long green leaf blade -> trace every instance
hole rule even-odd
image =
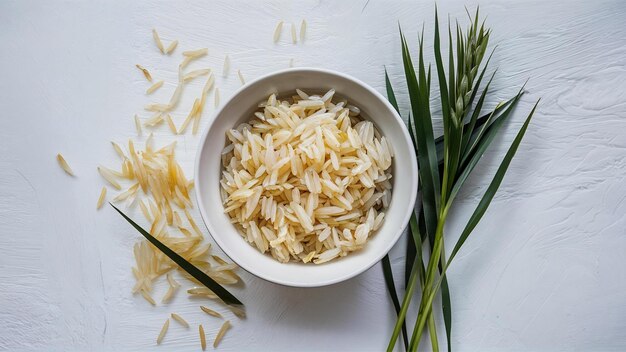
[[[401,308],[396,289],[392,270],[390,260],[388,255],[385,255],[382,260],[382,264],[384,277],[388,292],[389,292],[397,316],[399,316]],[[406,326],[406,322],[403,322],[402,327],[402,333],[403,341],[406,351],[408,348],[408,338]]]
[[[448,268],[458,252],[486,211],[489,205],[501,183],[504,176],[522,140],[539,102],[537,101],[507,152],[503,160],[486,191],[463,231],[452,252],[446,266],[443,271],[438,281],[436,282],[425,301],[424,308],[420,313],[414,330],[421,331],[426,323],[427,317],[432,308],[432,303],[445,277]]]
[[[428,95],[429,88],[426,82],[426,87],[420,86],[415,71],[404,35],[400,32],[401,37],[403,53],[402,52],[405,73],[413,115],[416,142],[419,151],[418,156],[419,173],[422,186],[423,207],[427,220],[427,231],[434,231],[433,223],[435,227],[439,205],[438,204],[439,174],[437,164],[437,158],[429,107]],[[425,70],[422,58],[420,68],[421,74]],[[421,75],[423,82],[425,79],[425,75]]]
[[[238,299],[214,280],[195,266],[161,242],[137,224],[112,204],[110,202],[110,205],[150,242],[157,248],[188,273],[216,294],[225,303],[231,305],[244,305]]]
[[[466,226],[451,253],[448,263],[452,261],[467,238],[479,222],[486,211],[497,191],[522,140],[539,103],[539,99],[533,107],[513,142],[509,148],[503,160],[486,191],[474,212],[470,218]]]
[[[393,87],[388,76],[388,73],[385,66],[384,71],[385,75],[385,79],[387,95],[388,100],[398,113],[400,113],[398,105],[395,94],[393,88]]]

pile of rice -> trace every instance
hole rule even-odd
[[[252,120],[227,132],[228,144],[222,152],[223,171],[220,183],[224,209],[245,239],[263,253],[268,252],[279,262],[297,261],[323,263],[362,248],[368,239],[381,225],[391,198],[391,183],[392,147],[387,139],[381,135],[372,123],[361,118],[359,109],[342,101],[333,102],[334,89],[321,96],[308,94],[296,89],[296,95],[280,101],[273,93],[266,102],[262,102]]]

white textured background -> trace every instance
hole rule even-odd
[[[153,350],[157,333],[168,312],[177,311],[193,323],[204,323],[210,342],[219,327],[180,292],[170,305],[153,307],[131,293],[131,245],[139,236],[108,207],[96,212],[95,203],[103,182],[95,170],[98,163],[113,166],[118,162],[109,142],[135,137],[132,115],[148,116],[140,109],[145,103],[169,96],[182,50],[208,46],[210,54],[192,66],[220,69],[225,52],[231,55],[233,69],[240,68],[248,80],[287,66],[292,57],[296,66],[326,67],[351,74],[384,92],[383,65],[387,66],[400,94],[404,95],[397,25],[399,20],[414,49],[419,28],[425,23],[427,48],[432,42],[433,3],[429,1],[393,1],[350,1],[285,1],[268,3],[235,1],[158,2],[0,1],[0,350]],[[491,103],[509,96],[529,77],[528,92],[502,135],[484,159],[458,203],[448,230],[449,243],[459,232],[534,100],[542,96],[541,106],[489,212],[470,238],[450,273],[453,310],[453,345],[459,351],[561,350],[626,350],[626,18],[625,1],[481,1],[480,6],[494,31],[491,43],[500,45],[491,63],[499,68]],[[294,289],[271,284],[242,273],[247,287],[236,292],[248,306],[248,320],[237,320],[220,347],[224,350],[382,350],[386,345],[394,319],[379,265],[342,284],[316,289]],[[164,126],[155,131],[157,145],[178,139],[178,158],[191,176],[197,136],[172,137]],[[197,329],[187,331],[173,322],[160,350],[199,350]],[[280,45],[272,44],[272,33],[278,19],[298,23],[305,17],[310,27],[304,44],[290,45],[286,25]],[[133,65],[140,62],[167,83],[153,98],[144,96],[147,83]],[[165,42],[178,38],[181,43],[172,58],[160,55],[155,48],[149,30],[156,26]],[[474,1],[441,1],[440,12],[466,21],[463,5],[474,8]],[[196,79],[174,117],[180,124],[202,82]],[[233,71],[227,79],[216,79],[224,100],[241,85]],[[71,179],[56,165],[55,153],[62,152],[78,176]],[[402,245],[391,251],[398,277],[402,276]],[[204,114],[203,127],[208,122],[213,108]],[[160,284],[156,298],[166,289]],[[402,98],[403,113],[409,108]]]

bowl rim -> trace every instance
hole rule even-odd
[[[201,153],[208,137],[210,131],[216,120],[231,100],[243,93],[248,87],[258,82],[287,73],[294,72],[319,73],[334,75],[359,85],[380,100],[392,114],[398,124],[400,124],[405,143],[410,144],[409,155],[412,162],[408,162],[411,173],[416,176],[412,179],[409,199],[413,205],[417,199],[418,181],[417,157],[410,138],[406,125],[397,111],[385,97],[371,86],[352,76],[334,70],[311,67],[299,67],[278,70],[261,76],[248,82],[235,91],[229,99],[223,102],[219,108],[212,114],[211,119],[203,130],[197,146],[194,167],[194,183],[199,181]],[[307,288],[328,286],[348,280],[366,271],[382,260],[385,255],[392,249],[405,231],[414,207],[409,207],[404,215],[402,223],[404,224],[402,231],[398,231],[385,247],[381,254],[372,257],[367,264],[356,268],[344,275],[329,279],[309,283],[293,282],[287,281],[280,278],[267,276],[266,274],[257,272],[253,269],[241,264],[234,260],[224,247],[218,236],[212,235],[215,231],[209,220],[206,210],[203,204],[197,186],[194,191],[197,205],[200,211],[201,218],[211,237],[229,259],[247,272],[266,281],[286,286]],[[258,252],[259,255],[267,255],[262,253]],[[330,262],[323,265],[333,264]]]

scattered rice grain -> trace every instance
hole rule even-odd
[[[240,70],[238,68],[237,72],[239,79],[242,85],[245,85],[245,80]]]
[[[300,41],[303,42],[305,38],[306,28],[307,28],[307,24],[306,20],[303,19],[300,26]]]
[[[230,67],[230,60],[229,55],[226,55],[224,59],[223,67],[223,71],[222,73],[223,77],[227,77]]]
[[[152,32],[154,40],[158,49],[164,54],[165,52],[165,50],[162,42],[156,30],[157,29],[152,29]]]
[[[222,318],[222,315],[219,313],[205,306],[200,306],[201,310],[206,313],[210,315],[215,317]]]
[[[175,313],[171,313],[171,317],[176,321],[182,325],[187,328],[189,328],[189,325],[187,321],[185,320],[179,315]]]
[[[163,325],[157,338],[157,344],[160,344],[162,341],[169,327],[169,318],[168,318]]]
[[[160,81],[159,81],[150,86],[146,91],[146,94],[151,94],[158,89],[164,84],[164,81],[162,80]]]
[[[279,21],[276,27],[273,35],[273,39],[274,43],[277,43],[279,41],[282,30],[283,24],[283,20]]]
[[[138,136],[141,136],[142,134],[142,130],[140,121],[137,115],[135,115],[134,118],[135,125]]]
[[[173,52],[177,46],[178,44],[178,40],[175,40],[171,42],[165,51],[165,54],[169,54]]]
[[[69,165],[64,158],[59,152],[57,155],[57,160],[62,169],[69,175],[71,176],[75,176],[72,170]]]
[[[100,195],[97,202],[97,209],[100,209],[102,206],[106,197],[107,190],[106,187],[102,187],[102,189],[100,193]]]
[[[200,337],[201,345],[203,351],[206,350],[206,338],[204,329],[202,325],[203,324],[200,324],[198,330],[199,328],[199,333]]]
[[[228,329],[231,327],[230,321],[226,320],[222,325],[216,336],[214,343],[213,342],[213,347],[216,348]]]
[[[291,33],[292,41],[295,45],[297,43],[297,39],[296,24],[292,22],[291,25]]]
[[[136,64],[136,67],[141,70],[144,76],[148,81],[152,82],[152,77],[148,70],[142,66],[138,64]]]

